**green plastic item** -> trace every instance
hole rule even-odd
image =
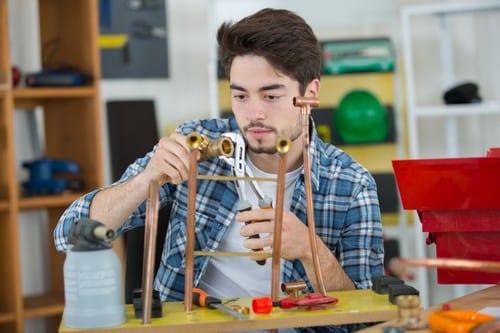
[[[333,116],[333,121],[335,129],[343,143],[349,144],[383,142],[387,137],[389,133],[389,119],[387,111],[374,94],[366,90],[353,90],[343,96]]]

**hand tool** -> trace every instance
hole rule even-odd
[[[482,323],[495,319],[495,317],[474,311],[462,310],[446,310],[444,311],[438,311],[430,314],[428,320],[430,328],[435,331],[448,333],[455,332],[470,332],[475,327]]]
[[[248,200],[244,199],[238,201],[237,211],[240,212],[250,211],[252,209],[252,205],[251,204]],[[266,261],[265,259],[261,259],[256,261],[259,265],[265,265]],[[249,237],[250,238],[254,239],[256,238],[260,238],[259,234],[256,234]],[[256,249],[253,251],[261,251],[264,249]],[[246,225],[252,223],[254,222],[247,222],[245,223]]]
[[[304,309],[311,310],[323,308],[328,305],[334,305],[338,303],[338,299],[328,296],[324,296],[320,294],[317,293],[313,294],[308,294],[300,298],[295,298],[291,297],[285,298],[275,302],[273,302],[269,296],[252,299],[252,309],[254,313],[261,314],[270,313],[273,307],[279,307],[283,309],[288,309],[293,307],[297,307],[300,309]]]
[[[249,318],[243,314],[223,304],[222,303],[221,299],[211,296],[210,296],[204,291],[198,288],[193,288],[193,304],[202,307],[210,308],[214,308],[219,310],[238,319],[243,320],[248,320]]]
[[[237,207],[238,212],[242,212],[251,210],[252,208],[251,204],[248,200],[244,199],[238,202],[238,209]],[[260,208],[263,209],[272,209],[272,199],[266,196],[266,197],[261,198],[258,203]],[[266,264],[266,260],[264,259],[263,259],[255,261],[260,265],[264,265]],[[259,234],[256,234],[251,236],[248,238],[256,239],[260,238]],[[261,249],[256,249],[253,251],[263,251],[262,247]],[[247,222],[245,223],[246,225],[251,223],[255,223],[252,220],[251,222]]]

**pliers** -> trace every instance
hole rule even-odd
[[[245,143],[241,135],[233,132],[229,132],[221,135],[231,139],[235,146],[233,157],[220,157],[232,166],[234,175],[237,177],[241,178],[246,176],[253,177],[253,174],[246,164],[245,159],[245,151],[246,153]],[[242,179],[237,179],[237,188],[240,199],[237,208],[238,212],[248,211],[252,209],[252,205],[246,196],[246,182]],[[272,209],[272,199],[264,195],[257,184],[255,180],[250,180],[253,189],[259,199],[258,203],[260,209]],[[264,258],[263,260],[257,260],[258,265],[263,265],[267,262]],[[249,238],[259,238],[258,234],[254,235]],[[253,222],[248,222],[245,224],[252,223]],[[263,250],[261,249],[256,251]]]

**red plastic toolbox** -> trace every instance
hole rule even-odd
[[[424,232],[429,232],[429,239],[436,243],[436,257],[500,261],[500,148],[491,148],[486,157],[400,160],[392,161],[394,171],[403,206],[406,210],[417,210]],[[489,273],[443,269],[438,269],[438,283],[488,284],[500,282],[500,273]]]

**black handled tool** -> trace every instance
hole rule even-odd
[[[201,307],[212,308],[222,311],[227,314],[237,318],[241,320],[248,320],[249,318],[245,315],[223,304],[222,303],[221,299],[211,296],[210,296],[204,291],[198,288],[193,288],[193,304]]]

